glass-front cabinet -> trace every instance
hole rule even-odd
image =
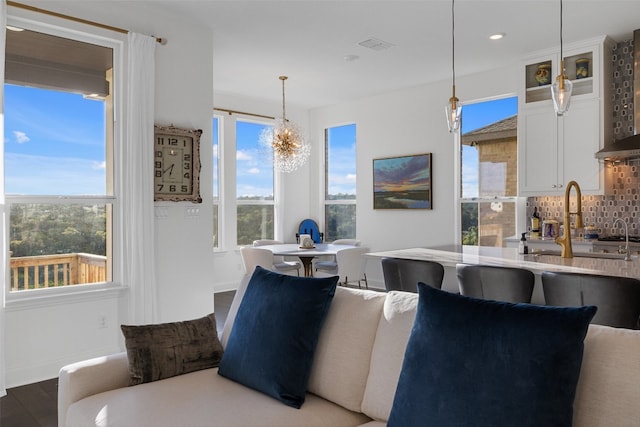
[[[522,68],[521,92],[519,98],[518,133],[519,165],[518,194],[525,197],[563,194],[567,181],[576,180],[585,194],[604,194],[603,167],[593,155],[612,138],[610,86],[612,75],[611,66],[612,40],[605,36],[564,46],[563,53],[566,74],[573,84],[573,90],[570,108],[564,116],[556,117],[551,98],[551,86],[560,72],[560,57],[559,48],[535,53],[524,58]]]

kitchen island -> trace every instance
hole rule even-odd
[[[431,247],[402,249],[378,252],[372,252],[365,255],[370,258],[394,258],[435,261],[445,266],[445,278],[442,289],[450,291],[458,291],[455,269],[457,263],[522,268],[532,271],[536,276],[536,282],[532,299],[532,303],[544,304],[540,275],[544,271],[570,272],[625,277],[640,278],[640,261],[636,255],[629,262],[622,259],[608,259],[577,256],[570,258],[563,258],[557,255],[519,254],[517,248],[451,245]]]

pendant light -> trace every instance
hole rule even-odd
[[[566,75],[564,66],[563,47],[563,1],[560,0],[560,63],[559,74],[551,87],[552,96],[555,113],[559,116],[562,116],[568,111],[570,103],[573,85]]]
[[[455,0],[452,0],[451,16],[452,18],[452,95],[445,109],[449,130],[449,132],[454,132],[458,130],[460,126],[462,109],[458,99],[455,94],[455,17],[454,12]]]
[[[306,162],[310,154],[310,146],[305,142],[300,127],[286,118],[285,93],[285,81],[289,78],[286,76],[280,76],[279,78],[282,82],[282,117],[276,118],[273,129],[265,129],[260,137],[261,143],[269,146],[273,153],[274,168],[279,171],[288,173],[297,169]]]

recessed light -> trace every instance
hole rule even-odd
[[[488,37],[492,40],[498,40],[503,38],[506,34],[504,32],[500,32],[491,35]]]

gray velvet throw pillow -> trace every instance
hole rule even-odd
[[[202,318],[188,321],[136,326],[121,325],[121,329],[125,338],[125,342],[129,364],[130,379],[129,386],[158,380],[199,370],[218,366],[223,354],[223,349],[217,335],[215,315],[211,314]]]

